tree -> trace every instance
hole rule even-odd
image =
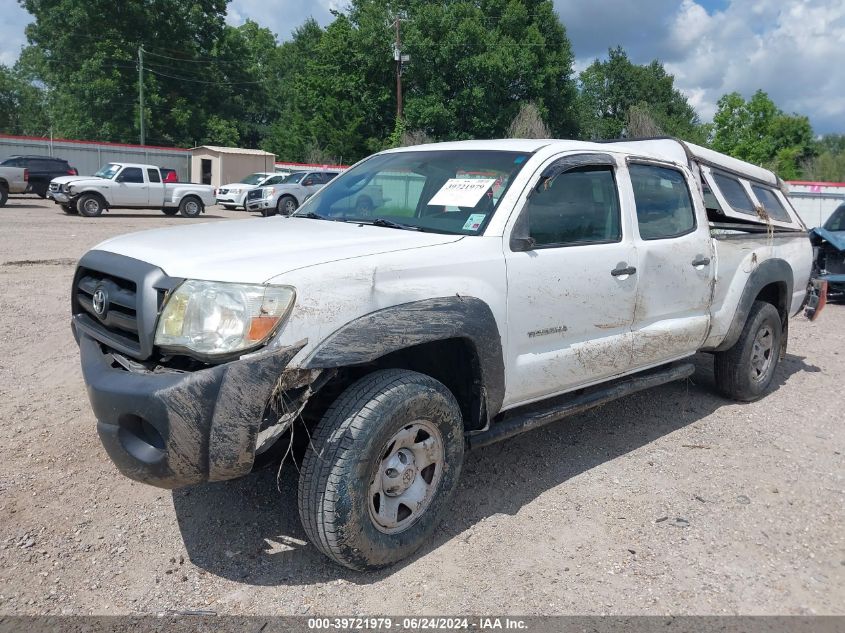
[[[800,177],[800,165],[812,156],[814,152],[812,128],[807,117],[798,115],[787,115],[778,108],[765,92],[758,90],[748,102],[736,92],[723,96],[718,103],[717,111],[714,117],[712,146],[716,150],[746,161],[772,169],[785,179],[792,179]]]
[[[46,94],[32,83],[23,69],[18,64],[13,69],[0,64],[0,130],[10,134],[41,136],[49,133],[50,126],[47,113]]]
[[[647,65],[634,65],[621,47],[609,50],[607,61],[596,60],[580,74],[580,92],[579,107],[582,125],[582,136],[591,139],[609,139],[634,136],[626,127],[632,110],[635,121],[643,122],[642,114],[646,113],[653,124],[649,128],[660,129],[666,134],[699,143],[704,142],[706,131],[700,124],[698,116],[683,94],[674,87],[674,77],[666,72],[662,64],[656,60]]]
[[[302,159],[309,144],[316,144],[331,154],[351,161],[401,141],[405,129],[435,140],[504,137],[522,102],[533,101],[544,115],[552,134],[570,136],[576,133],[575,86],[571,77],[572,55],[569,42],[549,0],[405,0],[388,4],[387,0],[352,0],[347,14],[336,14],[334,21],[324,29],[311,22],[295,33],[292,41],[281,46],[292,67],[285,78],[285,107],[263,147],[293,160]],[[393,16],[400,9],[407,18],[401,23],[403,52],[412,58],[403,75],[405,89],[403,130],[397,134]]]
[[[542,115],[538,107],[532,102],[524,102],[521,106],[517,115],[511,123],[506,134],[510,138],[521,138],[544,139],[550,138],[551,134],[543,119]]]

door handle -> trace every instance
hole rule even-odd
[[[711,261],[710,258],[704,257],[699,256],[690,263],[695,268],[709,265]]]
[[[611,271],[611,275],[615,277],[624,276],[628,276],[636,274],[636,267],[624,267],[623,268],[624,264],[620,264],[617,268]]]

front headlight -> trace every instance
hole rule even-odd
[[[272,198],[275,194],[275,189],[271,187],[269,188],[265,188],[263,194],[263,198],[268,199],[268,198]]]
[[[168,350],[185,350],[204,356],[222,356],[253,349],[267,342],[287,315],[295,300],[295,290],[288,286],[254,285],[188,280],[170,294],[159,318],[155,340],[156,345]]]
[[[241,193],[241,189],[235,188],[230,188],[229,191],[229,193],[234,195],[238,195]]]

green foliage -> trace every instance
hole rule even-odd
[[[781,112],[765,92],[759,90],[747,101],[737,93],[726,94],[718,101],[718,109],[714,117],[712,147],[718,151],[775,170],[783,179],[794,179],[801,176],[801,164],[814,154],[812,129],[807,116],[789,115]]]
[[[579,75],[581,88],[579,107],[583,137],[591,139],[610,139],[633,135],[627,133],[626,124],[632,109],[636,108],[635,117],[641,121],[643,112],[665,134],[700,143],[706,141],[706,129],[702,129],[697,114],[682,93],[674,87],[674,77],[666,72],[662,64],[656,60],[647,65],[634,65],[621,47],[609,50],[607,61],[596,60]]]
[[[47,114],[46,93],[32,84],[25,71],[18,65],[12,69],[0,64],[0,129],[10,134],[29,135],[42,135],[50,132]]]

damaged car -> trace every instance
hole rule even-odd
[[[156,487],[175,488],[242,477],[261,464],[277,464],[286,456],[298,463],[281,476],[298,476],[298,510],[306,534],[319,551],[340,565],[360,570],[384,567],[411,556],[435,530],[459,482],[465,454],[635,392],[687,378],[695,371],[690,357],[702,351],[713,355],[716,388],[727,399],[746,402],[765,396],[787,348],[790,319],[817,298],[810,276],[814,257],[806,229],[787,198],[784,183],[770,171],[682,141],[657,139],[606,143],[546,140],[465,141],[386,150],[362,161],[334,179],[290,215],[162,229],[112,238],[92,248],[78,263],[71,291],[72,327],[80,348],[82,371],[103,447],[123,475]]]
[[[816,250],[816,271],[815,278],[827,284],[829,299],[841,301],[845,296],[845,204],[841,204],[833,213],[823,226],[812,230],[809,235]]]

